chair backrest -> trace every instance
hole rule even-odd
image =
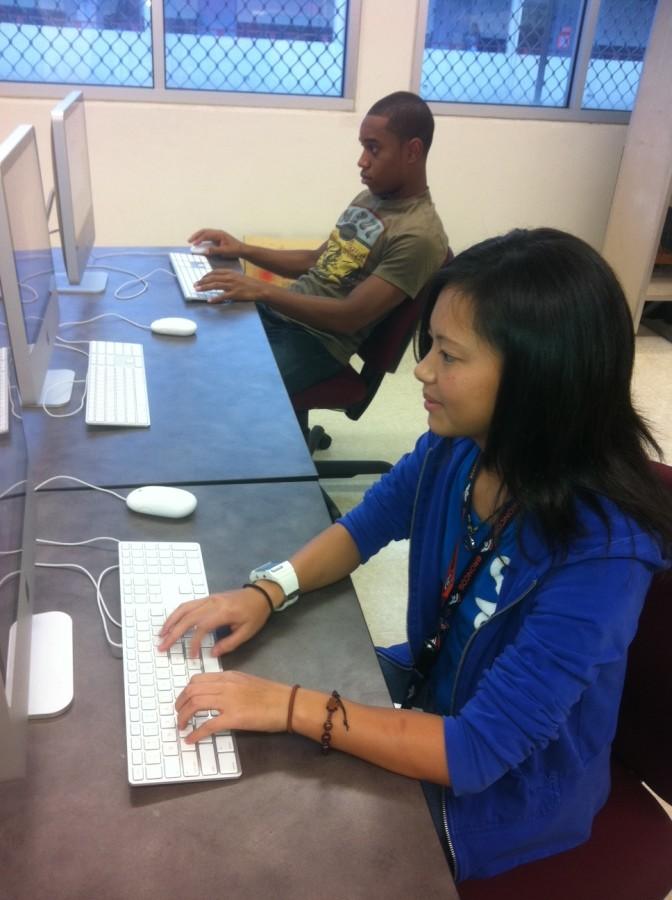
[[[672,569],[655,575],[647,595],[635,638],[630,648],[623,695],[613,753],[614,757],[632,771],[666,802],[672,803],[672,663],[670,659],[670,642],[672,638]],[[663,484],[669,490],[672,503],[672,467],[657,463],[652,463]]]
[[[385,374],[395,372],[412,338],[423,309],[429,285],[425,285],[415,297],[405,299],[380,322],[376,325],[357,351],[364,364],[359,373],[349,364],[335,375],[292,396],[292,402],[296,411],[300,414],[312,409],[342,409],[351,420],[359,419],[373,399]],[[453,252],[449,247],[443,265],[448,264],[453,258]]]
[[[370,405],[385,375],[396,371],[412,339],[423,310],[431,279],[413,298],[407,298],[381,321],[361,344],[357,352],[364,364],[359,375],[367,387],[362,399],[347,405],[345,412],[349,419],[357,420]],[[449,247],[441,267],[448,264],[455,256]]]
[[[395,372],[413,336],[417,324],[421,316],[429,286],[427,283],[414,298],[407,298],[379,323],[360,346],[357,352],[364,362],[365,366],[371,373],[376,372],[382,375]],[[455,256],[449,247],[442,267],[448,264]]]

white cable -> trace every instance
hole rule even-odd
[[[17,554],[21,554],[23,551],[22,547],[14,550],[10,550],[0,551],[0,556],[8,556]]]
[[[17,413],[13,397],[13,390],[17,390],[18,394],[18,387],[10,383],[9,398],[11,412],[12,416],[18,420],[22,420],[22,416],[18,413]]]
[[[150,285],[148,279],[153,275],[160,272],[170,275],[173,279],[177,277],[172,271],[159,267],[143,275],[137,275],[122,284],[115,290],[114,297],[119,300],[124,301],[132,300],[140,296],[148,290]],[[142,283],[142,288],[135,293],[128,296],[121,296],[121,292],[136,281]]]
[[[11,412],[12,416],[18,420],[22,420],[22,416],[18,413],[17,413],[13,397],[13,390],[16,390],[18,394],[18,387],[10,383],[9,398]]]
[[[102,593],[101,588],[102,581],[106,574],[119,568],[118,563],[103,570],[99,576],[97,583],[97,591],[100,598],[100,602],[108,618],[117,628],[122,629],[122,624],[113,617],[105,603]]]
[[[136,322],[124,316],[114,313],[104,313],[90,319],[78,321],[63,322],[59,324],[59,328],[62,328],[70,326],[89,324],[103,318],[110,317],[119,319],[144,330],[151,330],[151,326]]]
[[[34,287],[23,282],[19,282],[20,289],[26,290],[32,292],[33,296],[32,299],[25,299],[21,296],[21,303],[25,305],[36,302],[39,298],[39,294]],[[40,273],[35,273],[35,275],[25,276],[28,278],[36,277],[38,275],[46,275],[48,272],[42,272]]]
[[[89,483],[77,477],[64,474],[58,474],[47,479],[34,487],[34,491],[38,491],[51,482],[58,479],[62,479],[74,481],[92,489],[105,493],[110,494],[125,502],[126,502],[126,498],[112,490],[103,488],[99,486]],[[23,482],[19,482],[16,484],[21,484]],[[18,486],[17,485],[13,485],[12,487]],[[0,495],[1,500],[2,495]]]
[[[75,410],[65,413],[54,413],[49,410],[47,406],[46,393],[50,393],[54,388],[66,383],[70,383],[70,379],[66,378],[50,384],[45,394],[45,398],[42,403],[42,410],[50,417],[57,419],[71,417],[76,415],[83,409],[87,392],[87,383],[86,379],[74,379],[71,384],[85,384],[80,404]]]
[[[6,574],[0,581],[0,589],[2,588],[6,581],[10,580],[10,579],[20,575],[20,570],[17,570]]]
[[[70,345],[79,344],[88,344],[91,342],[87,340],[70,340],[57,335],[55,338],[55,343],[63,349],[68,349],[74,352],[78,352],[88,358],[89,357],[89,353],[76,347]]]
[[[77,546],[82,546],[100,541],[112,541],[118,544],[122,541],[117,538],[109,536],[100,536],[80,541],[70,542],[36,538],[36,543],[41,545],[60,546],[72,547]],[[16,553],[20,551],[12,551]]]
[[[21,479],[23,480],[18,481],[7,488],[0,494],[0,499],[4,498],[8,494],[13,490],[18,487],[27,483],[26,479]]]
[[[165,257],[167,254],[165,250],[147,251],[140,251],[117,250],[113,251],[107,251],[104,253],[94,251],[91,257],[94,261],[109,258],[122,256],[125,257],[129,256],[138,257]]]
[[[100,580],[97,582],[89,571],[80,565],[72,563],[38,563],[34,564],[38,567],[53,568],[65,568],[79,571],[86,575],[92,583],[96,592],[96,599],[107,642],[113,647],[121,649],[122,645],[112,639],[108,628],[106,616],[121,629],[121,625],[110,615],[101,593],[100,588]],[[103,574],[109,570],[108,568]]]
[[[149,288],[149,283],[148,278],[156,272],[161,271],[176,277],[171,271],[161,268],[155,269],[143,276],[122,268],[104,265],[92,265],[87,267],[89,269],[101,270],[119,273],[130,276],[129,280],[125,282],[115,290],[114,295],[115,299],[126,301],[132,300],[145,293]],[[129,296],[121,296],[122,291],[135,282],[141,283],[141,288],[133,294]],[[158,255],[166,255],[164,254],[155,254]]]

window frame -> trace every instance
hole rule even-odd
[[[628,124],[632,112],[625,110],[607,110],[585,109],[581,107],[583,93],[597,27],[602,0],[583,0],[583,14],[581,30],[574,59],[568,103],[567,107],[552,107],[505,104],[475,104],[456,102],[427,100],[433,114],[440,116],[452,116],[562,121],[615,124]],[[411,89],[419,93],[420,87],[430,0],[417,0],[417,15],[411,79]]]
[[[345,40],[345,66],[343,76],[343,97],[335,97],[274,93],[221,91],[168,88],[165,85],[164,26],[163,1],[151,3],[152,66],[154,87],[128,87],[93,85],[71,82],[17,82],[0,80],[0,96],[32,98],[57,98],[74,89],[81,89],[88,100],[128,101],[193,105],[209,105],[352,111],[355,107],[355,94],[359,47],[362,0],[349,0]]]

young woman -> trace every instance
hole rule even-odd
[[[232,672],[194,677],[176,703],[182,727],[199,708],[218,709],[221,714],[208,729],[291,730],[404,775],[421,779],[445,850],[457,879],[492,875],[515,865],[573,847],[588,838],[592,820],[609,793],[609,762],[627,656],[650,579],[672,554],[672,505],[651,472],[643,447],[657,447],[629,399],[634,343],[630,314],[617,280],[602,258],[582,241],[556,230],[517,231],[482,243],[459,255],[436,279],[419,333],[420,360],[415,375],[421,381],[430,432],[365,497],[360,505],[296,553],[276,574],[260,571],[256,585],[184,604],[165,622],[162,649],[194,626],[196,646],[206,632],[226,623],[232,631],[214,650],[224,654],[253,636],[292,591],[294,574],[303,593],[343,578],[390,541],[410,537],[408,643],[379,652],[392,696],[404,709],[370,708],[342,698]],[[325,738],[325,704],[333,727]]]

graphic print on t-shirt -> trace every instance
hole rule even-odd
[[[365,207],[351,206],[344,211],[330,235],[325,249],[315,265],[323,278],[334,283],[347,285],[349,280],[355,283],[358,279],[353,276],[362,269],[374,245],[384,230],[384,222],[374,213]]]
[[[491,593],[493,586],[494,588],[495,599],[488,599],[476,595],[474,598],[475,605],[479,611],[475,616],[473,620],[473,627],[475,631],[490,618],[495,611],[497,606],[497,599],[499,596],[503,579],[503,572],[506,566],[510,563],[510,559],[505,556],[497,556],[492,559],[489,569],[489,574],[494,582],[494,586],[489,582],[480,582],[479,587],[486,588],[484,592]]]

